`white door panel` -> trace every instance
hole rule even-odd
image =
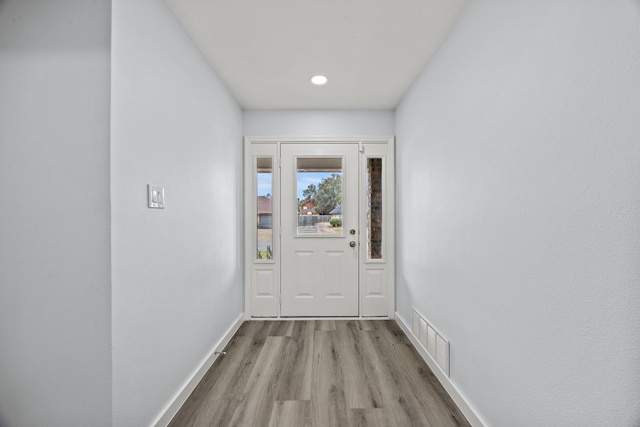
[[[281,316],[358,316],[358,233],[351,235],[348,230],[358,230],[358,144],[281,144],[282,206],[281,238],[282,258],[281,281]],[[325,189],[316,183],[320,176],[341,178],[341,184],[339,192],[341,212],[337,213],[336,206],[329,215],[326,206],[332,207],[336,204],[326,205],[322,202]],[[306,204],[301,203],[301,191],[314,182],[318,188],[317,207],[310,202]],[[331,216],[342,221],[341,227],[330,225]]]

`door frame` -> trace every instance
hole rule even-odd
[[[244,237],[244,319],[282,319],[280,311],[280,204],[280,149],[282,143],[294,143],[359,144],[358,172],[359,190],[359,235],[359,277],[358,294],[359,310],[357,318],[369,318],[394,319],[395,307],[395,141],[394,136],[335,137],[307,136],[297,137],[247,136],[244,140],[244,210],[245,214]],[[256,162],[258,157],[271,157],[273,167],[272,173],[273,185],[272,191],[273,239],[272,248],[273,260],[256,260],[256,218],[257,206]],[[383,169],[382,184],[383,197],[382,232],[384,255],[382,259],[371,260],[367,258],[366,232],[367,216],[367,201],[364,177],[368,161],[371,157],[382,158]]]

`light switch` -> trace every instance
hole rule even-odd
[[[155,208],[164,209],[164,187],[148,185],[148,208]]]

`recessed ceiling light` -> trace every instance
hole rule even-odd
[[[316,85],[323,85],[327,83],[328,79],[326,76],[322,75],[316,75],[311,78],[311,82]]]

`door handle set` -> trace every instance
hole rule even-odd
[[[353,248],[356,247],[357,243],[354,241],[350,241],[349,244],[349,246]]]

